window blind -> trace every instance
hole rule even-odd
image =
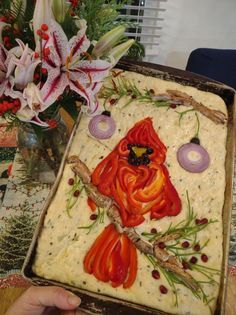
[[[157,57],[158,53],[158,47],[160,43],[160,39],[163,26],[165,8],[165,4],[168,0],[133,0],[130,5],[125,5],[120,13],[120,17],[124,18],[128,21],[133,23],[134,25],[126,30],[126,35],[131,38],[135,39],[144,45],[146,54],[144,61],[151,61]]]

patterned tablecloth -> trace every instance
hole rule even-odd
[[[50,186],[36,182],[27,176],[24,164],[19,153],[16,148],[15,131],[6,131],[6,124],[0,122],[0,288],[11,286],[20,287],[27,286],[27,282],[20,276],[20,271],[28,248],[31,241],[33,232],[39,215],[49,192]],[[236,175],[234,178],[234,196],[232,214],[232,228],[230,249],[229,258],[229,272],[236,276]]]

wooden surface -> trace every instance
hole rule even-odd
[[[0,315],[4,315],[4,314],[9,307],[25,290],[26,289],[20,288],[14,288],[10,287],[12,288],[0,289]],[[225,315],[235,315],[236,313],[236,276],[229,276],[228,283],[227,294],[226,311]]]

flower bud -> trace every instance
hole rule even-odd
[[[125,26],[122,26],[122,25],[113,29],[105,34],[99,39],[94,48],[92,52],[92,55],[98,58],[99,57],[104,55],[110,51],[124,35],[125,30]]]
[[[55,18],[58,23],[63,23],[64,20],[70,6],[70,5],[67,1],[63,0],[53,0],[52,5],[52,10]]]
[[[25,12],[26,7],[27,3],[27,0],[11,0],[11,9],[15,9],[13,8],[17,5],[18,8],[19,6],[20,4],[21,6],[21,11],[24,12]]]
[[[134,43],[136,41],[133,39],[131,39],[115,47],[110,51],[108,56],[111,60],[112,66],[116,66],[115,65],[126,53],[129,49]]]
[[[33,18],[33,27],[36,45],[36,50],[39,50],[39,37],[37,34],[37,30],[39,30],[40,29],[42,24],[50,25],[50,22],[53,17],[52,10],[51,5],[52,7],[52,0],[36,0],[36,3]]]

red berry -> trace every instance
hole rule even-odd
[[[180,245],[184,248],[188,248],[190,245],[188,241],[185,241]]]
[[[10,38],[8,36],[4,36],[3,39],[4,43],[6,43],[10,41]]]
[[[44,23],[44,24],[41,25],[41,30],[46,31],[48,30],[48,25]]]
[[[72,186],[74,184],[74,180],[75,179],[71,178],[68,180],[68,184]]]
[[[165,286],[161,285],[160,285],[159,289],[162,294],[167,294],[168,290]]]
[[[80,190],[76,190],[73,195],[75,196],[73,197],[78,197],[80,194]]]
[[[40,79],[38,78],[40,77],[38,73],[35,73],[34,76],[34,80]]]
[[[34,57],[35,59],[39,58],[39,53],[37,52],[35,52]]]
[[[49,35],[45,33],[43,34],[42,35],[42,39],[43,39],[47,41],[49,39]]]
[[[151,231],[152,234],[156,234],[157,233],[157,229],[156,228],[152,228]]]
[[[42,35],[43,34],[41,29],[39,29],[36,31],[37,35],[41,37]]]
[[[97,214],[91,214],[90,216],[90,220],[96,220],[97,218]]]
[[[153,271],[152,269],[152,277],[157,280],[160,279],[160,275],[159,271],[154,269]]]
[[[45,57],[49,56],[50,54],[50,49],[51,48],[47,47],[43,49],[43,53]]]
[[[189,267],[189,263],[187,261],[183,260],[182,263],[183,269],[188,270],[186,269],[191,269]]]
[[[199,244],[196,244],[193,248],[194,250],[198,252],[199,250],[200,252],[200,248],[201,249]]]
[[[206,254],[202,254],[201,256],[201,260],[204,262],[207,262],[208,260],[208,256]]]
[[[158,245],[159,248],[162,249],[166,248],[166,246],[164,242],[159,242]]]
[[[196,264],[198,260],[195,256],[192,256],[190,260],[191,265],[192,264]]]
[[[42,68],[41,71],[42,74],[46,75],[47,73],[47,69],[46,68]]]

